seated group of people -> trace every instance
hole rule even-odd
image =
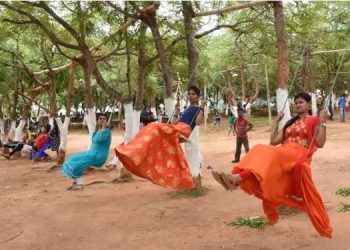
[[[54,132],[53,129],[50,134],[51,126],[47,124],[36,131],[34,127],[30,127],[27,131],[25,131],[22,137],[21,141],[14,141],[9,138],[7,143],[0,145],[1,147],[11,149],[11,150],[8,154],[2,153],[2,156],[9,160],[13,156],[18,152],[25,150],[29,152],[29,158],[39,158],[43,156],[47,156],[43,151],[44,155],[40,154],[40,150],[42,150],[46,147],[53,148],[52,141],[55,136],[52,132]]]

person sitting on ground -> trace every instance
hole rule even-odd
[[[27,133],[28,140],[27,144],[33,146],[35,141],[35,139],[37,135],[36,131],[35,133],[35,128],[32,126],[30,126]]]
[[[44,144],[48,141],[49,137],[49,133],[51,128],[50,124],[46,124],[46,125],[41,127],[40,132],[40,133],[36,138],[34,142],[33,149],[34,152],[37,151],[42,148]]]
[[[111,131],[107,124],[106,116],[103,114],[99,114],[98,118],[96,131],[92,134],[92,144],[90,150],[84,152],[78,153],[69,157],[65,162],[63,166],[60,170],[60,173],[68,178],[73,180],[73,185],[66,190],[83,190],[83,180],[82,178],[84,171],[93,166],[98,167],[102,167],[108,157],[111,140]]]
[[[5,148],[10,148],[13,150],[7,155],[3,153],[2,156],[9,160],[10,158],[18,152],[22,152],[21,151],[26,143],[28,142],[28,137],[26,132],[25,132],[22,137],[21,141],[14,141],[10,143],[7,143],[2,146]]]

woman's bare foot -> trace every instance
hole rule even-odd
[[[236,189],[240,184],[242,180],[240,176],[241,175],[235,174],[227,174],[223,172],[221,172],[220,176],[221,178],[229,188],[230,191],[232,191]]]
[[[232,184],[232,183],[228,174],[226,174],[223,172],[221,172],[220,175],[221,178],[230,191],[232,191],[236,189],[236,186]]]
[[[229,190],[229,188],[221,178],[220,174],[216,171],[213,171],[211,172],[214,179],[222,186],[226,189],[227,192]]]

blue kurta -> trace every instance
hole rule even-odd
[[[189,124],[193,130],[196,125],[195,121],[198,114],[200,110],[200,107],[196,106],[190,106],[184,111],[180,118],[179,122],[183,122]]]
[[[86,169],[92,166],[100,167],[104,164],[108,157],[111,140],[111,133],[110,129],[106,128],[97,132],[94,132],[92,136],[92,145],[89,151],[82,152],[71,156],[66,160],[63,166],[60,170],[60,173],[71,179],[81,177]]]

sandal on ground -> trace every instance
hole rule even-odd
[[[10,156],[3,154],[1,154],[2,156],[9,160],[10,158]]]
[[[75,183],[77,182],[73,182],[73,184],[65,190],[72,190],[74,186],[78,185]]]
[[[215,171],[213,171],[211,172],[213,177],[220,185],[224,187],[227,192],[229,189],[229,188],[224,182],[221,178],[220,174],[217,172]]]
[[[84,187],[83,185],[73,185],[71,189],[69,190],[74,191],[83,191]]]

